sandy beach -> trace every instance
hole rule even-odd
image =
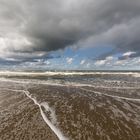
[[[40,113],[38,106],[35,105],[32,100],[31,100],[23,93],[19,92],[15,92],[8,90],[2,90],[1,88],[0,95],[0,125],[0,139],[3,140],[47,140],[45,139],[52,140],[58,140],[58,138],[56,136],[44,122],[44,121]]]
[[[96,77],[97,80],[92,80],[92,84],[79,83],[75,84],[73,82],[69,83],[63,81],[56,83],[50,83],[46,81],[34,79],[9,78],[1,79],[0,84],[0,140],[56,140],[58,139],[63,140],[133,140],[140,140],[140,91],[138,78],[136,83],[133,78],[128,79],[128,81],[123,80],[117,81],[112,81],[104,76],[99,78],[105,80],[100,80]]]

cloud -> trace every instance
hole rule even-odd
[[[95,61],[94,65],[97,66],[110,65],[115,58],[111,56],[106,57],[104,60],[99,60]]]
[[[119,69],[123,70],[122,69],[126,70],[130,69],[130,70],[134,69],[133,70],[139,69],[140,61],[140,57],[131,57],[128,59],[129,58],[125,59],[118,59],[115,55],[114,57],[110,56],[102,60],[97,60],[93,62],[93,66],[96,68],[103,69],[101,68],[106,69],[112,69],[116,70]],[[125,57],[129,57],[129,54],[130,56],[132,52],[127,52],[122,55]]]
[[[110,52],[105,55],[103,55],[103,58],[109,55],[115,54],[118,53],[123,53],[129,51],[136,52],[135,55],[133,53],[133,57],[137,57],[140,56],[140,46],[139,48],[140,42],[139,38],[140,34],[140,29],[139,31],[138,27],[140,23],[140,18],[135,18],[137,19],[132,19],[128,22],[127,23],[123,23],[115,25],[107,31],[100,34],[91,36],[91,37],[84,41],[88,44],[92,44],[96,46],[97,45],[102,45],[100,46],[108,45],[112,46],[114,49],[110,51]]]
[[[67,57],[66,60],[68,64],[72,64],[72,63],[74,59],[72,58]]]
[[[81,65],[85,64],[86,60],[81,60],[80,65]]]
[[[104,58],[111,55],[121,52],[122,53],[129,51],[136,52],[133,56],[134,57],[140,56],[140,38],[139,40],[140,32],[140,27],[139,29],[140,21],[140,0],[99,0],[101,1],[93,0],[58,0],[41,0],[37,1],[31,0],[1,0],[0,3],[0,45],[1,43],[0,52],[0,57],[3,59],[7,58],[21,60],[25,61],[30,61],[33,59],[39,59],[47,57],[52,51],[62,50],[69,46],[84,47],[90,46],[94,47],[108,45],[113,46],[114,50],[104,56]]]
[[[125,53],[121,56],[129,56],[133,54],[135,54],[135,52],[132,52],[130,51]]]
[[[47,65],[50,65],[51,64],[50,61],[45,61],[46,66]]]
[[[131,58],[135,56],[136,52],[129,51],[124,53],[123,52],[122,56],[121,56],[117,59],[122,60],[123,60]]]

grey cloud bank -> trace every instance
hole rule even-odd
[[[50,52],[65,48],[70,46],[79,47],[85,47],[90,46],[94,47],[99,46],[110,45],[114,47],[113,51],[109,53],[104,55],[103,57],[120,52],[132,51],[137,52],[131,57],[137,57],[140,53],[140,38],[139,40],[140,32],[140,1],[138,0],[85,0],[41,0],[37,1],[31,0],[0,0],[0,58],[3,59],[7,58],[20,59],[24,61],[34,59],[42,58],[47,57]]]

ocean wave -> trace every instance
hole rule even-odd
[[[63,76],[79,75],[111,75],[109,74],[114,75],[131,75],[135,77],[140,77],[140,73],[138,72],[85,72],[87,71],[83,72],[53,72],[49,71],[45,72],[20,72],[4,71],[0,71],[0,76],[48,76],[63,75],[61,76],[65,75]]]

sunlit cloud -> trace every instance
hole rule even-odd
[[[72,58],[67,57],[66,60],[68,64],[72,64],[72,63],[74,59]]]

